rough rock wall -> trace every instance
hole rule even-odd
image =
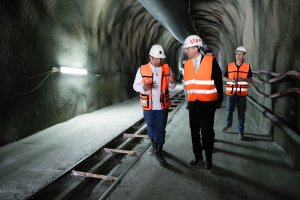
[[[225,68],[228,62],[234,61],[234,51],[237,46],[243,45],[247,48],[246,62],[250,63],[253,70],[265,70],[277,73],[284,73],[290,71],[300,71],[300,52],[299,48],[300,40],[300,1],[296,0],[288,0],[284,1],[274,0],[230,0],[226,1],[220,0],[211,1],[207,0],[191,0],[192,7],[191,14],[195,18],[195,23],[200,34],[210,47],[214,49],[220,59],[220,64]],[[292,159],[296,166],[300,169],[299,137],[300,133],[300,101],[299,94],[294,93],[277,98],[269,98],[269,95],[287,91],[291,88],[300,88],[300,83],[299,79],[289,77],[285,78],[270,84],[261,84],[253,82],[258,92],[267,94],[263,96],[251,89],[249,95],[265,108],[269,112],[279,119],[280,126],[277,126],[253,105],[248,102],[247,113],[247,117],[251,117],[257,125],[262,133],[271,135],[276,143],[280,145],[289,155]],[[275,77],[260,73],[253,76],[263,81],[267,81]],[[291,132],[295,133],[297,139],[292,139],[288,136]],[[282,130],[282,125],[287,125],[288,129]]]
[[[226,67],[227,63],[234,60],[234,51],[237,46],[243,45],[247,48],[246,62],[250,63],[253,70],[258,70],[262,69],[278,73],[283,73],[289,71],[300,71],[300,52],[299,48],[300,30],[299,26],[300,18],[300,1],[294,0],[281,1],[275,0],[227,0],[229,1],[217,0],[212,1],[204,0],[191,0],[191,14],[194,18],[197,30],[210,47],[214,49],[216,53],[220,52],[222,58],[220,61],[222,66]],[[251,96],[258,100],[258,102],[270,110],[276,115],[290,125],[295,131],[300,132],[299,118],[299,95],[292,95],[285,97],[274,99],[260,97],[250,91]],[[259,91],[269,95],[280,91],[284,91],[292,87],[299,87],[299,79],[288,78],[271,85],[258,85]],[[263,117],[252,108],[248,110],[262,130],[266,132],[270,132],[270,124],[264,124],[266,120],[262,120]],[[267,80],[273,77],[260,76],[261,79]]]
[[[278,73],[283,73],[289,71],[300,71],[300,51],[298,47],[300,36],[299,26],[300,14],[300,2],[295,0],[285,1],[268,0],[262,1],[238,1],[239,9],[244,15],[242,22],[245,26],[241,30],[241,42],[248,48],[247,61],[251,63],[253,69],[257,70],[262,69]],[[300,132],[299,119],[300,121],[299,107],[300,103],[299,99],[299,95],[292,95],[285,97],[271,99],[260,97],[251,92],[251,96],[258,100],[258,102],[268,108],[277,116],[289,124],[290,127],[296,131]],[[285,91],[293,87],[299,87],[299,80],[291,78],[287,78],[282,81],[267,85],[260,85],[256,83],[259,91],[269,95],[278,92]],[[255,77],[267,80],[273,78],[259,75]],[[255,119],[260,126],[262,121],[258,118]],[[265,128],[266,131],[272,131],[266,127]],[[253,8],[253,11],[249,11],[249,8]]]
[[[0,107],[1,111],[0,130],[0,145],[10,143],[53,125],[67,120],[77,115],[93,111],[108,105],[128,99],[135,95],[132,85],[137,68],[148,61],[148,52],[152,44],[159,42],[166,48],[176,46],[177,42],[136,0],[121,0],[90,0],[86,1],[78,0],[40,0],[36,1],[2,0],[0,4],[0,24],[1,28],[0,37]],[[85,68],[90,72],[85,76],[68,75],[51,71],[52,67],[59,67],[61,66]],[[169,64],[176,63],[176,51],[167,51]]]

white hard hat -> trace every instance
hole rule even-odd
[[[246,54],[246,48],[242,46],[238,47],[235,51],[236,54],[238,51],[242,52]]]
[[[164,58],[166,57],[163,49],[161,45],[156,44],[152,46],[150,50],[149,55],[155,58]]]
[[[185,48],[193,47],[196,46],[200,48],[201,47],[203,47],[203,45],[202,41],[200,37],[196,35],[191,35],[186,38],[182,47]]]

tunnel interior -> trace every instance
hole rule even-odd
[[[213,49],[222,69],[233,60],[235,47],[243,45],[247,48],[246,60],[255,72],[254,77],[256,78],[249,96],[258,104],[278,119],[299,137],[299,75],[300,53],[299,49],[300,37],[300,1],[294,0],[279,1],[271,0],[176,0],[172,1],[164,0],[149,1],[145,0],[91,0],[87,1],[77,0],[45,0],[33,1],[1,0],[0,5],[1,18],[0,47],[0,106],[1,112],[0,131],[0,146],[17,141],[53,125],[63,122],[82,114],[91,112],[137,96],[132,87],[136,71],[140,65],[148,62],[148,51],[153,44],[162,44],[167,56],[165,62],[169,64],[176,75],[178,75],[183,54],[182,43],[188,35],[197,34],[202,38],[206,46]],[[270,134],[276,142],[286,150],[296,163],[300,164],[299,146],[291,142],[277,126],[253,105],[249,104],[247,112],[262,132]],[[84,68],[89,72],[85,75],[64,74],[52,69],[61,67]]]

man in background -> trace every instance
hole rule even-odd
[[[222,130],[224,133],[228,129],[232,127],[233,119],[233,113],[236,106],[238,110],[238,133],[241,140],[243,139],[244,129],[245,116],[246,106],[246,98],[248,95],[248,83],[251,82],[252,76],[252,72],[249,64],[244,62],[246,51],[245,47],[241,46],[236,49],[235,54],[235,58],[236,58],[235,62],[229,63],[225,71],[224,76],[224,81],[226,81],[227,108],[226,109],[226,126]]]

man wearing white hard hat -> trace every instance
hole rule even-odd
[[[235,55],[236,61],[228,64],[227,68],[224,74],[224,79],[226,82],[227,107],[226,111],[226,126],[221,130],[224,132],[232,126],[233,120],[233,113],[236,106],[238,110],[238,133],[241,140],[243,139],[244,129],[245,116],[246,106],[246,96],[248,96],[248,84],[251,80],[252,76],[252,72],[249,64],[244,62],[246,51],[245,47],[241,46],[235,50]]]
[[[163,59],[166,57],[163,49],[161,45],[156,44],[151,47],[149,54],[150,62],[146,64],[141,66],[137,71],[133,87],[135,91],[140,93],[140,99],[143,110],[144,118],[146,122],[147,126],[148,136],[150,137],[152,144],[149,154],[154,155],[158,161],[161,166],[166,166],[167,163],[162,154],[163,146],[165,142],[165,129],[167,122],[168,113],[168,109],[171,104],[170,97],[169,88],[175,88],[176,84],[174,81],[174,76],[168,64],[163,64]]]
[[[213,56],[203,55],[200,52],[200,48],[203,47],[202,41],[200,37],[196,35],[191,35],[185,39],[183,47],[189,59],[184,66],[184,83],[187,95],[189,114],[189,121],[191,132],[192,143],[194,158],[190,163],[191,166],[195,166],[201,161],[203,161],[202,151],[203,147],[205,151],[205,169],[212,169],[212,157],[215,133],[213,128],[214,124],[214,118],[216,109],[221,107],[223,96],[222,73],[217,61]],[[200,143],[202,138],[202,144]]]

